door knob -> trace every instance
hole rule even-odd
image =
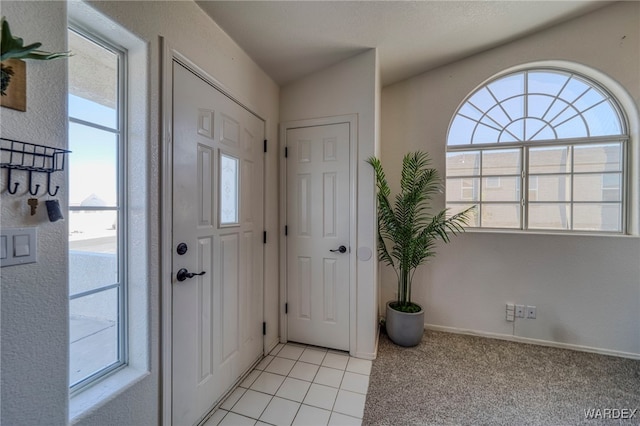
[[[199,273],[191,273],[185,268],[181,268],[177,273],[177,280],[180,282],[184,281],[187,279],[193,278],[195,276],[203,275],[207,272],[203,271]]]
[[[344,253],[348,250],[347,249],[344,245],[340,245],[338,249],[332,249],[329,251],[334,252]]]

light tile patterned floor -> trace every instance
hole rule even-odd
[[[351,357],[345,353],[292,343],[278,344],[269,355],[265,357],[237,388],[226,399],[203,426],[250,425],[301,425],[308,426],[323,425],[340,426],[361,425],[372,362]]]

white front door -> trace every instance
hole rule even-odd
[[[287,328],[288,340],[343,350],[349,350],[349,294],[351,249],[350,244],[350,201],[349,197],[350,179],[350,123],[340,123],[327,125],[286,129],[287,156],[286,160],[287,196]]]
[[[173,139],[172,342],[172,424],[176,426],[191,426],[200,420],[262,354],[263,288],[263,155],[262,144],[265,123],[178,63],[173,62]]]

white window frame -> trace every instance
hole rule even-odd
[[[73,424],[79,422],[99,407],[107,405],[125,390],[152,380],[150,373],[151,368],[158,368],[158,358],[152,356],[151,348],[158,346],[158,339],[151,334],[152,327],[151,302],[153,293],[151,283],[159,281],[159,265],[150,252],[153,241],[157,241],[158,235],[149,224],[159,222],[159,199],[151,195],[149,184],[149,171],[154,159],[152,142],[149,138],[149,43],[135,35],[127,29],[84,2],[68,2],[69,26],[121,47],[127,51],[126,78],[136,84],[128,85],[125,100],[126,125],[123,129],[127,134],[126,161],[124,165],[125,185],[127,233],[123,248],[126,252],[127,269],[126,312],[129,320],[124,325],[126,329],[127,363],[69,395],[69,422]]]
[[[117,201],[115,207],[84,206],[69,206],[69,212],[116,211],[118,220],[116,229],[117,249],[117,283],[101,286],[82,292],[69,295],[69,302],[114,289],[118,290],[117,335],[117,360],[112,363],[74,383],[70,383],[70,390],[72,395],[114,371],[126,365],[128,360],[127,311],[127,249],[128,231],[126,185],[127,120],[126,100],[127,96],[127,80],[126,76],[127,62],[127,55],[125,49],[101,38],[84,29],[70,24],[68,30],[117,56],[117,97],[116,102],[117,120],[114,128],[76,118],[69,115],[69,123],[91,128],[114,134],[117,138]]]
[[[492,228],[482,227],[482,205],[487,203],[482,200],[482,188],[477,205],[479,206],[477,227],[469,227],[470,230],[485,231],[508,231],[542,233],[552,233],[624,235],[629,233],[629,227],[630,201],[631,195],[629,179],[631,163],[630,159],[631,141],[628,120],[621,105],[621,101],[608,90],[592,78],[578,72],[564,68],[544,66],[529,66],[514,70],[508,70],[484,82],[469,94],[462,103],[454,115],[449,126],[448,135],[460,110],[475,93],[497,80],[510,75],[526,72],[551,71],[559,71],[577,76],[599,90],[606,94],[618,115],[623,133],[619,135],[533,141],[455,144],[447,144],[446,153],[480,152],[481,158],[483,151],[498,149],[517,149],[521,151],[520,193],[521,215],[519,228]],[[571,193],[567,203],[571,205],[570,229],[551,229],[529,228],[528,219],[529,205],[539,202],[529,200],[528,184],[529,180],[529,164],[528,160],[529,148],[538,147],[559,147],[570,146],[571,152],[574,146],[596,145],[603,143],[621,143],[622,147],[621,157],[621,202],[602,201],[597,204],[619,204],[621,212],[620,222],[621,226],[620,231],[593,230],[573,229],[573,206],[577,203]],[[446,178],[454,179],[469,178],[473,177],[482,179],[482,170],[480,169],[477,176],[466,176],[453,175]],[[448,207],[469,205],[469,201],[447,201]],[[572,189],[574,173],[572,157],[572,170],[568,175],[572,182]],[[540,175],[536,173],[532,177]]]

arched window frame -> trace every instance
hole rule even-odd
[[[631,146],[631,134],[635,132],[636,123],[630,125],[622,102],[627,100],[619,98],[620,87],[610,90],[594,78],[572,68],[544,65],[539,63],[520,66],[507,70],[483,82],[464,99],[452,117],[447,134],[447,205],[453,213],[473,204],[479,206],[472,227],[480,229],[508,229],[516,231],[625,234],[638,225],[630,225],[632,190],[638,191],[630,181],[632,166],[635,154]],[[572,100],[565,109],[574,107],[574,103],[592,89],[603,96],[602,100],[566,120],[556,122],[555,128],[576,117],[585,120],[584,113],[600,103],[604,102],[609,104],[617,119],[620,131],[616,135],[591,136],[589,124],[585,122],[586,136],[560,138],[553,128],[553,138],[535,140],[535,135],[522,130],[520,141],[512,133],[509,140],[500,142],[503,133],[516,121],[531,118],[527,113],[527,96],[538,95],[527,88],[528,74],[539,72],[562,74],[568,77],[563,86],[554,96],[549,109],[557,100],[564,101],[561,97],[564,88],[572,79],[588,85],[587,90]],[[511,118],[501,105],[509,97],[499,98],[490,92],[495,104],[476,109],[476,113],[484,114],[476,118],[476,124],[466,143],[451,142],[452,130],[458,117],[474,96],[494,83],[515,76],[521,76],[524,86],[522,92],[511,97],[525,96],[523,117]],[[590,146],[606,144],[619,144],[619,170],[611,172],[606,169],[602,171],[602,198],[600,202],[575,199],[574,189],[584,187],[576,186],[575,181],[585,177],[594,178],[597,173],[593,171],[582,176],[579,172],[574,172],[574,153]],[[570,156],[570,170],[560,174],[569,182],[570,193],[565,200],[539,201],[532,199],[538,194],[539,178],[544,178],[545,174],[532,173],[530,166],[531,153],[538,148],[549,150],[555,148],[565,148]],[[601,229],[594,229],[577,222],[576,206],[584,211],[588,204],[598,204],[604,209],[617,210],[618,223],[615,228],[604,223]],[[486,122],[487,113],[500,105],[509,121],[505,124],[492,120],[488,122],[501,131],[495,142],[474,141],[476,131],[481,122]],[[483,173],[482,159],[509,149],[517,159],[516,169],[490,174]],[[553,205],[567,211],[561,226],[545,226],[530,220],[536,216],[532,212],[535,208]],[[501,180],[511,184],[515,193],[514,198],[506,201],[486,198],[487,188],[495,188]],[[466,176],[455,171],[450,158],[461,155],[472,156],[477,163],[474,172]],[[491,208],[497,211],[504,208],[511,209],[511,216],[517,210],[516,219],[506,225],[483,220]],[[607,201],[604,194],[616,177],[620,179],[619,200]],[[562,115],[562,111],[547,121],[553,122],[557,116]],[[576,66],[582,70],[587,70],[585,66]]]

